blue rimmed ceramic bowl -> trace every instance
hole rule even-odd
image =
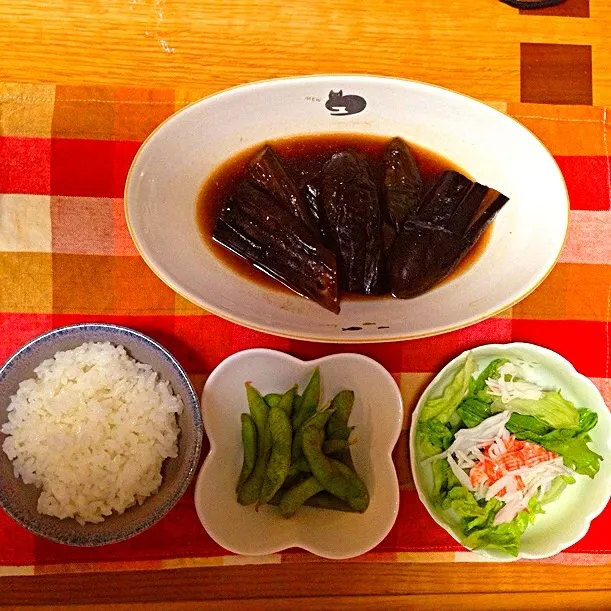
[[[52,357],[56,352],[75,348],[86,342],[106,342],[124,346],[129,355],[138,361],[149,365],[171,384],[174,393],[182,398],[184,409],[177,419],[181,431],[178,442],[179,452],[177,457],[166,459],[162,469],[163,480],[159,491],[145,500],[141,506],[131,507],[122,514],[113,513],[101,523],[80,525],[73,519],[60,519],[38,513],[37,506],[39,491],[34,485],[25,485],[22,480],[14,477],[12,465],[5,453],[0,450],[0,506],[14,519],[30,531],[53,541],[74,546],[99,546],[124,540],[142,532],[157,522],[175,505],[185,492],[197,468],[202,444],[203,427],[199,404],[193,388],[183,369],[171,354],[159,344],[142,333],[116,324],[81,324],[55,329],[32,340],[12,356],[0,370],[0,427],[8,420],[7,408],[21,381],[34,376],[34,369],[44,360]],[[0,447],[6,436],[0,432]]]

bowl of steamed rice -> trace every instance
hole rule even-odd
[[[57,542],[77,546],[97,546],[124,540],[145,530],[163,517],[183,495],[197,469],[203,434],[201,415],[196,395],[185,373],[175,359],[161,346],[145,335],[127,328],[108,324],[81,324],[53,330],[33,340],[12,356],[0,370],[0,506],[13,518],[30,531]]]

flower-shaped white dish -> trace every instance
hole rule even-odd
[[[203,421],[210,443],[210,450],[198,477],[195,493],[195,503],[199,518],[209,535],[224,548],[236,553],[250,555],[270,554],[292,547],[299,547],[326,558],[341,559],[357,556],[373,548],[388,534],[396,518],[399,504],[399,486],[391,454],[401,430],[403,415],[402,401],[398,387],[391,375],[378,363],[367,357],[355,354],[338,354],[306,362],[280,352],[264,349],[254,349],[240,352],[226,359],[212,373],[206,382],[202,397]],[[355,401],[350,420],[358,440],[351,448],[356,470],[366,484],[370,495],[370,505],[363,514],[347,513],[311,507],[301,507],[291,519],[282,518],[276,507],[265,505],[255,511],[254,506],[238,505],[235,489],[243,458],[240,414],[248,411],[244,383],[249,380],[261,393],[282,392],[297,382],[301,392],[315,367],[319,367],[321,376],[321,404],[329,400],[343,388],[355,391]]]
[[[558,499],[544,506],[545,513],[536,516],[534,524],[529,525],[521,538],[520,552],[517,558],[504,553],[482,549],[476,551],[491,560],[539,559],[555,555],[578,541],[586,534],[592,520],[602,512],[611,497],[611,414],[596,386],[586,377],[576,371],[570,362],[551,350],[536,345],[524,343],[484,345],[470,350],[477,364],[476,373],[481,372],[486,365],[495,358],[505,358],[523,361],[533,365],[528,368],[529,379],[543,388],[560,390],[563,397],[572,402],[579,408],[586,407],[598,414],[598,423],[590,433],[592,449],[603,457],[599,471],[593,479],[583,475],[576,475],[576,483],[567,486]],[[435,521],[461,544],[458,522],[450,523],[447,512],[443,512],[431,502],[432,477],[430,466],[419,461],[416,445],[416,428],[422,407],[428,399],[439,395],[465,361],[468,351],[458,356],[442,369],[422,394],[413,414],[410,435],[410,451],[412,471],[419,497]]]

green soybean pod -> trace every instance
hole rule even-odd
[[[354,428],[347,425],[351,414],[354,402],[354,391],[342,390],[332,399],[331,406],[336,410],[327,424],[326,431],[328,440],[347,440]],[[350,468],[354,469],[350,448],[346,447],[343,451],[337,452],[336,458]]]
[[[237,486],[238,493],[243,484],[253,471],[255,465],[257,454],[257,434],[255,422],[249,414],[243,413],[241,416],[241,423],[242,425],[241,434],[243,446],[243,463]]]
[[[303,455],[303,433],[307,425],[313,420],[322,417],[318,414],[327,414],[323,417],[327,421],[330,416],[331,416],[332,412],[328,410],[322,410],[314,413],[297,429],[294,436],[292,452],[292,461],[295,462]]]
[[[315,477],[310,477],[289,489],[283,496],[280,501],[279,507],[281,515],[287,518],[291,517],[297,510],[301,506],[311,497],[324,489]]]
[[[346,450],[350,447],[350,443],[346,440],[342,439],[331,439],[324,442],[322,446],[322,450],[325,455],[337,454],[342,452]]]
[[[348,424],[354,402],[354,392],[349,390],[342,390],[334,397],[331,403],[331,407],[335,410],[333,415],[329,420],[326,427],[327,435],[327,439],[348,439],[351,431]]]
[[[286,477],[286,482],[291,482],[298,474],[303,473],[311,473],[311,469],[306,459],[302,456],[290,465],[289,470]]]
[[[331,459],[334,468],[345,478],[351,482],[351,488],[352,492],[347,501],[354,510],[362,513],[366,510],[369,504],[369,494],[366,485],[354,470],[337,460]]]
[[[264,428],[262,435],[259,435],[258,452],[254,467],[251,474],[242,485],[238,492],[238,502],[243,505],[249,505],[257,502],[259,498],[263,482],[266,474],[267,466],[271,451],[271,433],[268,419]]]
[[[265,428],[269,411],[269,407],[259,392],[248,381],[245,385],[246,389],[248,405],[250,413],[256,425],[258,437],[259,449],[260,451],[264,437],[263,433]]]
[[[277,406],[285,412],[290,419],[293,409],[294,399],[297,389],[296,385],[285,392],[280,398],[278,402]]]
[[[321,508],[351,513],[357,513],[347,502],[342,500],[326,491],[321,491],[305,501],[304,505]]]
[[[271,409],[269,415],[269,424],[271,435],[271,452],[270,457],[267,463],[266,471],[260,492],[258,504],[265,504],[272,498],[284,482],[290,468],[291,456],[292,430],[289,417],[283,409],[277,407]]]
[[[282,395],[277,393],[269,393],[263,397],[264,400],[270,408],[275,407],[278,405],[282,397]]]
[[[292,416],[294,417],[295,414],[298,413],[301,408],[302,403],[303,399],[303,396],[298,394],[297,390],[296,392],[293,403]]]
[[[346,466],[339,462],[329,458],[323,454],[322,449],[325,421],[321,419],[316,420],[313,418],[305,429],[303,435],[303,452],[310,465],[313,474],[325,490],[346,501],[354,509],[358,511],[365,511],[369,501],[368,494],[365,486],[356,473]]]
[[[293,412],[293,429],[297,430],[311,415],[315,413],[318,407],[320,396],[320,371],[318,366],[314,371],[302,395],[302,400],[298,410]]]
[[[255,423],[257,432],[257,456],[254,467],[250,475],[243,483],[238,492],[238,502],[243,505],[249,505],[258,501],[262,485],[266,471],[267,463],[271,449],[271,433],[268,420],[269,408],[262,396],[251,384],[247,382],[246,388],[249,410],[252,417]]]

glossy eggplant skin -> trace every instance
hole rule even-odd
[[[474,183],[454,170],[442,173],[423,199],[415,218],[407,220],[395,239],[388,260],[388,271],[391,293],[398,298],[413,298],[429,290],[452,271],[472,247],[488,224],[507,201],[507,197],[496,191],[478,183]]]
[[[383,177],[383,197],[386,207],[386,221],[398,232],[407,219],[415,217],[419,206],[423,187],[422,179],[417,165],[407,144],[400,138],[393,138],[386,148],[382,159]]]
[[[341,286],[344,290],[368,295],[378,293],[382,284],[383,266],[382,217],[378,191],[371,168],[366,158],[356,151],[348,150],[334,154],[324,165],[321,180],[320,204],[337,255]]]
[[[339,313],[337,271],[335,254],[321,244],[318,238],[302,221],[280,205],[269,195],[245,180],[238,184],[217,220],[212,239],[248,261],[259,269],[278,280],[295,292],[309,298],[334,313]]]
[[[271,195],[277,202],[290,211],[306,225],[312,232],[317,233],[317,226],[315,220],[312,216],[308,203],[294,182],[284,168],[278,156],[270,146],[266,145],[263,149],[252,158],[248,166],[248,178],[257,186]]]

